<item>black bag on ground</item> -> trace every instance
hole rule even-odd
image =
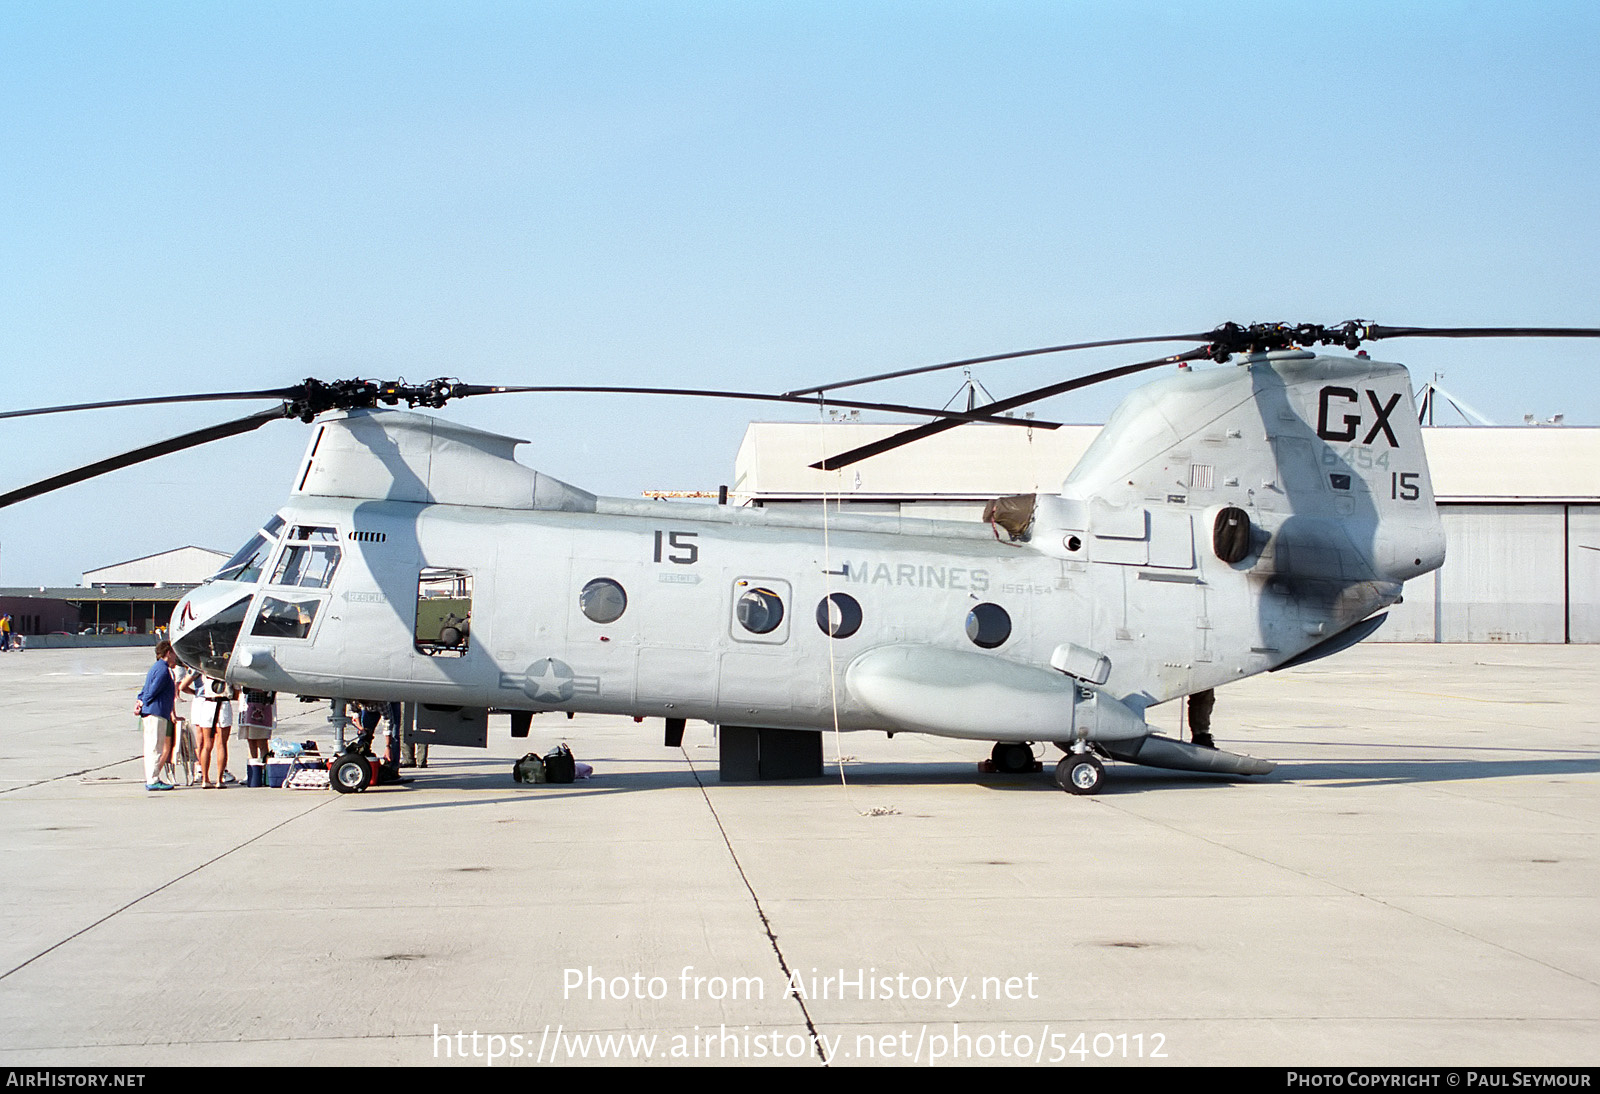
[[[575,781],[575,758],[567,744],[562,743],[547,754],[544,758],[545,780],[551,783],[571,783]]]

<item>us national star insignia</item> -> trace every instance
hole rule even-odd
[[[554,658],[547,658],[530,664],[521,685],[523,692],[534,702],[554,704],[567,702],[572,699],[575,693],[599,694],[599,678],[594,676],[576,676],[568,665]]]

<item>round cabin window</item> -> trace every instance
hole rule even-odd
[[[985,649],[997,648],[1009,638],[1012,625],[1008,614],[1001,606],[991,603],[983,603],[974,607],[968,614],[966,621],[966,634],[973,643]]]
[[[819,602],[816,615],[817,623],[824,634],[836,639],[849,638],[859,630],[863,620],[862,610],[858,602],[849,594],[833,593]]]
[[[768,634],[777,629],[783,620],[784,610],[781,598],[771,590],[763,588],[754,588],[744,593],[737,602],[736,611],[738,622],[748,631],[755,634]]]
[[[622,616],[626,609],[627,599],[624,588],[617,582],[607,577],[589,581],[580,592],[580,609],[587,618],[596,623],[607,624],[614,622]]]

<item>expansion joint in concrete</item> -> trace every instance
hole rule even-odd
[[[685,749],[683,755],[722,838],[741,881],[749,893],[765,934],[775,954],[786,983],[791,979],[792,971],[761,902],[740,861],[725,827],[693,762]],[[806,1006],[805,1000],[796,993],[794,998],[820,1060],[826,1066],[829,1062],[822,1047],[823,1043]]]
[[[153,888],[68,936],[56,942],[13,967],[0,974],[1,981],[43,957],[73,941],[158,893],[199,872],[302,817],[337,800],[337,796],[330,796],[316,804],[230,848],[208,860]]]

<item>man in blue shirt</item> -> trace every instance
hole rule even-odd
[[[173,723],[175,692],[172,670],[177,664],[177,657],[170,643],[164,640],[156,646],[156,660],[149,671],[136,700],[135,713],[141,716],[144,735],[144,755],[147,789],[153,791],[170,790],[174,787],[161,779],[162,770],[171,762],[174,745]]]

